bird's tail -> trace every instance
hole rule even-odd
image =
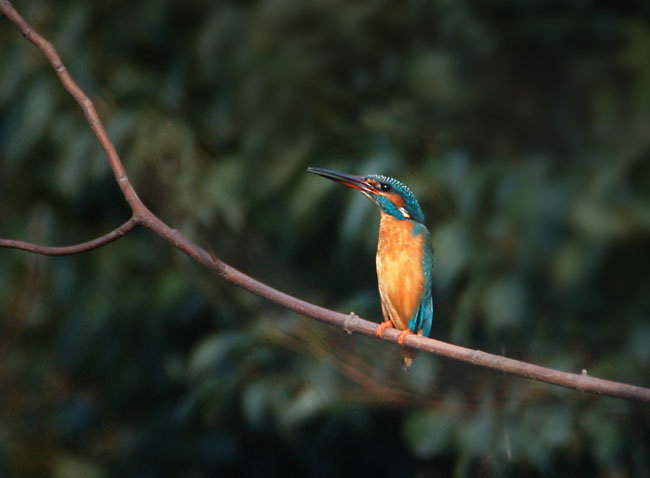
[[[404,352],[403,361],[403,368],[405,372],[408,372],[411,366],[416,354],[416,350],[407,350]]]
[[[417,351],[415,350],[409,349],[405,349],[403,352],[403,368],[405,372],[408,372],[417,353]],[[423,336],[423,330],[420,330],[416,333],[420,336]]]

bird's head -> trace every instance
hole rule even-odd
[[[382,209],[386,213],[400,220],[410,219],[419,223],[424,223],[424,217],[416,197],[406,185],[393,178],[381,175],[356,176],[325,169],[309,167],[307,171],[359,190]]]

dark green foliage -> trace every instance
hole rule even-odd
[[[649,2],[409,1],[84,2],[15,2],[22,14],[56,46],[69,69],[93,100],[141,197],[161,218],[241,270],[287,292],[340,311],[380,319],[374,264],[378,214],[364,197],[304,173],[308,165],[360,174],[379,173],[397,177],[413,190],[422,205],[435,248],[434,295],[437,308],[432,337],[561,369],[650,386],[650,13]],[[336,474],[419,476],[650,476],[650,409],[645,405],[578,393],[420,354],[408,374],[402,373],[399,349],[366,338],[352,336],[278,308],[222,281],[146,231],[136,231],[118,242],[80,256],[49,258],[0,249],[0,476],[213,476],[218,474],[330,476]],[[0,18],[0,236],[54,245],[73,244],[101,235],[127,220],[129,212],[88,124],[45,60],[4,18]]]

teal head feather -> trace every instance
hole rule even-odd
[[[424,216],[420,206],[415,196],[409,188],[401,182],[391,177],[380,175],[369,175],[365,179],[375,181],[379,184],[379,188],[383,194],[374,195],[372,198],[384,211],[398,219],[411,219],[422,224],[424,223]]]

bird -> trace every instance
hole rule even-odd
[[[360,191],[379,208],[381,217],[379,229],[376,263],[378,286],[384,320],[377,328],[377,335],[381,337],[386,329],[393,327],[400,331],[398,342],[402,346],[408,334],[416,334],[428,337],[431,330],[434,313],[432,290],[432,275],[434,252],[429,231],[426,226],[422,210],[415,196],[407,186],[396,179],[384,175],[372,174],[365,176],[358,176],[321,168],[308,167],[307,171]],[[403,369],[408,371],[416,354],[414,350],[403,350]]]

